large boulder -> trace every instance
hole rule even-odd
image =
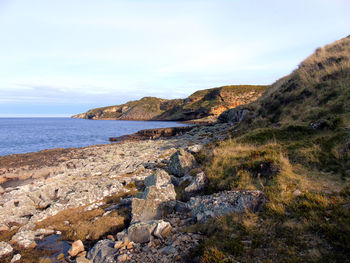
[[[162,215],[162,207],[168,202],[176,199],[176,193],[173,184],[169,184],[167,185],[158,187],[154,186],[147,187],[143,194],[142,199],[134,198],[132,202],[132,222],[143,222],[152,220],[157,219],[161,219]]]
[[[195,176],[190,184],[184,189],[183,193],[183,197],[185,197],[185,199],[189,199],[190,197],[194,196],[204,190],[207,185],[208,181],[208,179],[204,172],[200,172]]]
[[[170,159],[169,167],[168,168],[170,173],[176,176],[181,177],[189,173],[197,164],[195,159],[193,155],[183,149],[180,149],[171,156]]]
[[[106,240],[101,240],[96,243],[93,248],[89,251],[87,255],[87,259],[91,260],[94,263],[115,263],[114,254],[116,250],[114,247],[114,242],[108,239],[104,239]]]
[[[190,200],[187,204],[188,208],[192,210],[192,216],[200,222],[205,222],[210,218],[224,215],[234,213],[243,213],[249,211],[256,211],[266,200],[262,192],[257,190],[253,190],[251,191],[226,191],[218,193],[212,195],[193,197]]]
[[[158,187],[166,185],[170,183],[171,183],[171,178],[168,173],[161,169],[157,169],[154,173],[146,178],[145,177],[144,184],[146,187],[153,186],[153,185]]]

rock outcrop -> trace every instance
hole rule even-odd
[[[172,174],[178,177],[181,177],[185,175],[190,173],[190,172],[197,164],[195,159],[193,155],[183,149],[180,149],[175,153],[171,156],[168,171]]]
[[[180,99],[168,100],[151,97],[145,97],[139,100],[128,102],[124,104],[100,108],[92,109],[85,113],[74,115],[73,118],[98,119],[134,120],[162,120],[183,121],[196,120],[197,123],[214,122],[221,113],[227,110],[253,101],[260,97],[267,86],[255,86],[245,85],[243,86],[229,86],[197,91],[185,99]]]

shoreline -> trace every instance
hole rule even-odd
[[[0,157],[0,175],[5,187],[0,189],[0,229],[0,241],[9,242],[20,250],[24,247],[29,248],[35,245],[35,239],[31,238],[45,230],[36,230],[36,226],[39,222],[52,217],[63,211],[84,206],[93,207],[90,209],[99,209],[100,204],[104,204],[106,199],[122,193],[126,194],[130,192],[128,185],[134,185],[153,173],[157,169],[166,167],[170,157],[179,149],[186,149],[192,145],[204,145],[216,139],[223,139],[227,125],[220,124],[216,126],[194,126],[191,131],[171,137],[133,141],[127,140],[117,143],[87,146],[82,148],[54,149],[26,154],[9,155],[4,157]],[[216,135],[214,137],[208,136],[209,132]],[[56,233],[49,229],[46,229],[50,233]],[[4,169],[4,163],[8,166]]]

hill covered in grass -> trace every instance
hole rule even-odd
[[[210,144],[197,156],[210,181],[207,194],[227,190],[236,190],[257,189],[262,190],[268,201],[262,210],[256,213],[251,213],[221,217],[206,224],[199,224],[188,230],[207,234],[208,238],[195,253],[201,257],[202,262],[350,262],[350,36],[321,48],[301,63],[295,71],[275,83],[255,102],[226,111],[219,118],[221,122],[233,123],[228,140]]]
[[[202,119],[204,121],[214,120],[223,112],[239,105],[246,104],[255,100],[261,95],[267,86],[257,86],[243,85],[241,86],[227,86],[197,91],[185,99],[177,99],[169,100],[152,97],[145,97],[139,100],[134,101],[130,101],[125,104],[92,109],[85,113],[73,116],[73,118],[98,119],[133,120],[149,120],[182,121]]]

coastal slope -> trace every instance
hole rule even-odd
[[[145,97],[139,100],[131,101],[124,104],[92,109],[84,113],[72,116],[72,118],[80,118],[97,120],[101,119],[124,120],[138,120],[179,121],[183,121],[203,119],[203,121],[210,120],[212,121],[223,112],[229,109],[254,101],[263,93],[267,86],[237,85],[235,86],[227,86],[197,91],[185,99],[176,99],[170,100],[153,97]]]

